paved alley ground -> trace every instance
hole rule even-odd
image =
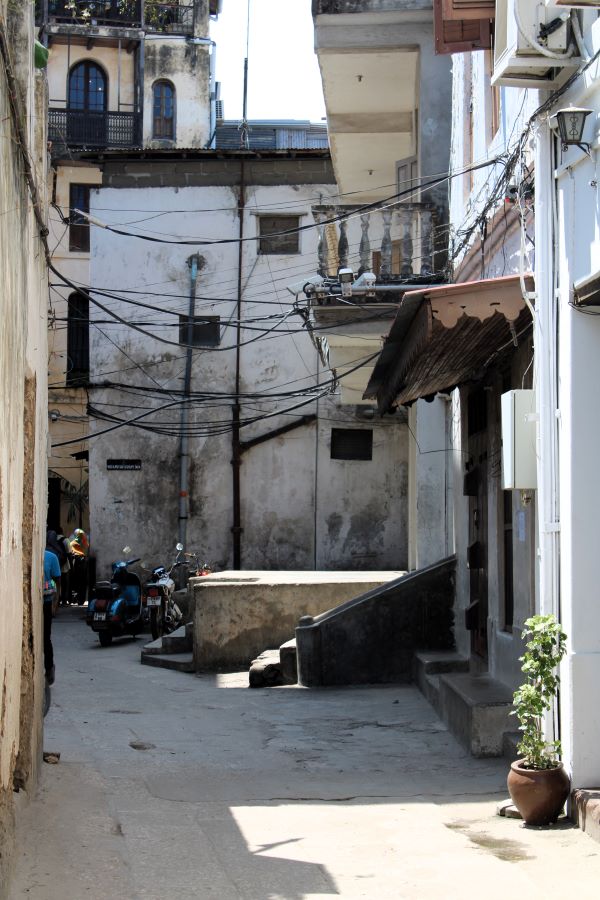
[[[139,665],[142,640],[121,642],[102,650],[76,609],[61,610],[52,628],[58,669],[52,708],[46,720],[45,750],[61,752],[59,765],[43,765],[41,787],[34,801],[21,809],[18,839],[19,856],[10,900],[324,900],[331,897],[407,900],[426,898],[463,899],[476,891],[491,900],[509,897],[545,898],[565,889],[578,898],[596,898],[600,876],[600,846],[566,822],[552,829],[530,829],[495,815],[496,802],[505,797],[506,762],[473,760],[457,744],[415,688],[399,686],[308,691],[294,687],[249,691],[246,673],[199,677]]]

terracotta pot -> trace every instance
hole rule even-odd
[[[561,763],[553,769],[533,769],[523,767],[524,760],[517,760],[511,764],[511,768],[507,781],[508,789],[513,802],[527,825],[547,825],[556,821],[569,794],[570,780]]]

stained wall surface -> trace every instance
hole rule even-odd
[[[100,432],[115,422],[143,416],[138,422],[90,440],[91,532],[100,574],[127,544],[152,565],[165,560],[178,539],[180,397],[169,392],[182,389],[186,352],[179,342],[179,319],[189,308],[191,254],[201,254],[196,290],[196,315],[220,316],[220,345],[193,350],[192,392],[207,394],[190,405],[191,442],[189,547],[220,569],[232,566],[232,405],[235,388],[238,264],[238,162],[213,160],[199,168],[197,187],[168,187],[169,179],[189,181],[184,162],[168,169],[158,164],[144,179],[135,167],[105,167],[103,188],[91,198],[103,220],[121,224],[133,218],[146,221],[136,228],[186,243],[148,242],[97,228],[92,230],[91,282],[115,291],[118,296],[107,300],[111,315],[95,308],[91,333],[93,431]],[[268,439],[242,450],[240,483],[242,568],[270,569],[399,569],[406,565],[407,431],[400,419],[365,421],[354,407],[342,407],[329,370],[325,370],[286,285],[299,283],[317,269],[315,227],[300,231],[297,253],[267,254],[256,252],[260,213],[298,215],[301,226],[312,224],[311,205],[336,192],[325,163],[282,158],[248,166],[241,261],[242,313],[240,372],[242,443],[267,435]],[[331,459],[331,441],[333,428],[373,431],[372,460]],[[140,469],[114,470],[109,459],[139,459]],[[351,243],[357,249],[361,228],[353,221]],[[138,326],[140,331],[109,320],[112,314]],[[126,297],[148,303],[156,309],[133,307]],[[270,432],[294,424],[298,427],[270,438]],[[139,190],[149,180],[157,186]],[[281,394],[277,403],[265,396]],[[161,413],[145,414],[162,405]]]
[[[13,848],[13,788],[34,788],[41,747],[42,644],[41,639],[42,598],[42,528],[45,521],[46,387],[46,319],[47,283],[44,254],[25,178],[22,149],[26,149],[32,164],[32,175],[39,189],[42,215],[45,197],[46,162],[45,119],[46,88],[44,75],[33,71],[33,12],[30,6],[20,9],[0,3],[2,39],[9,49],[11,69],[19,96],[19,109],[14,118],[9,99],[10,85],[5,64],[0,62],[0,119],[4,139],[0,162],[0,270],[2,274],[0,329],[0,404],[4,421],[0,434],[0,578],[4,589],[0,613],[0,847],[0,897],[6,892]]]

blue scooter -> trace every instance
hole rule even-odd
[[[95,584],[87,611],[86,622],[98,635],[101,646],[105,647],[111,644],[114,637],[129,635],[135,636],[144,630],[144,610],[142,600],[142,585],[138,576],[128,571],[128,567],[141,558],[132,559],[117,561],[112,564],[112,574],[111,581],[100,581]],[[130,552],[130,548],[124,548],[124,552]]]

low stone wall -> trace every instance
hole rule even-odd
[[[318,615],[346,601],[397,578],[402,572],[224,572],[191,580],[190,593],[193,599],[194,641],[194,663],[197,671],[212,671],[246,666],[263,650],[278,647],[293,637],[299,618],[305,615]]]

